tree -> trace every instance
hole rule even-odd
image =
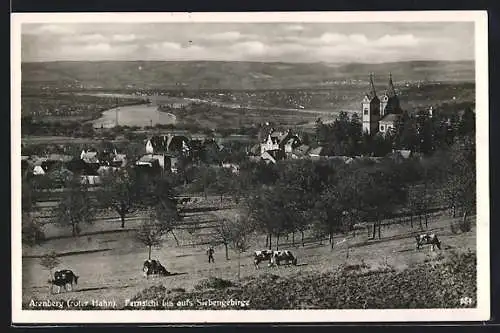
[[[175,229],[181,219],[179,212],[175,203],[170,200],[163,200],[158,202],[154,209],[153,213],[156,220],[161,226],[165,233],[171,233],[174,238],[176,242],[177,246],[179,246],[179,242],[174,232]]]
[[[21,206],[22,212],[25,212],[30,213],[34,210],[36,209],[36,205],[38,197],[37,192],[35,188],[35,183],[31,180],[23,177],[22,182],[21,193],[22,197],[22,201]]]
[[[242,214],[238,215],[232,221],[230,225],[231,233],[230,237],[231,241],[230,245],[238,254],[238,280],[240,280],[241,257],[241,253],[246,252],[250,247],[250,239],[254,229],[247,213]]]
[[[413,227],[413,217],[416,216],[419,218],[419,223],[420,229],[423,229],[422,220],[423,215],[425,219],[425,227],[428,228],[428,212],[430,208],[431,204],[431,194],[428,187],[428,185],[425,181],[423,184],[419,184],[413,187],[409,190],[408,197],[408,207],[410,211],[411,215],[410,214],[411,227]]]
[[[197,169],[196,175],[190,187],[196,192],[203,192],[206,199],[211,186],[216,182],[217,176],[215,170],[210,167],[204,166]]]
[[[469,135],[473,133],[475,133],[475,113],[470,109],[472,108],[466,108],[460,120],[458,127],[458,134],[461,136]]]
[[[375,238],[376,230],[378,226],[378,237],[381,238],[381,225],[382,219],[392,213],[395,208],[406,202],[407,194],[407,188],[398,175],[392,172],[394,166],[392,162],[388,162],[387,164],[383,164],[359,168],[356,172],[358,185],[355,187],[359,196],[359,210],[362,216],[370,222],[373,222],[373,238]]]
[[[226,260],[229,260],[228,251],[228,247],[231,243],[233,234],[233,223],[227,219],[218,219],[215,224],[213,228],[214,233],[212,234],[214,242],[218,244],[223,244],[225,248],[225,252]]]
[[[233,187],[235,187],[234,180],[235,177],[230,170],[221,168],[215,171],[215,177],[209,185],[209,189],[220,196],[220,202],[223,203],[223,195],[229,193],[234,193]]]
[[[166,231],[162,223],[158,222],[154,214],[152,214],[149,219],[144,220],[141,224],[136,232],[136,236],[137,240],[143,244],[148,247],[148,259],[151,260],[152,247],[160,247],[162,244],[162,238]]]
[[[62,225],[70,225],[72,228],[72,236],[76,236],[81,232],[81,223],[92,223],[95,216],[95,207],[94,200],[90,197],[88,189],[86,185],[81,183],[79,177],[72,177],[66,184],[66,189],[60,201],[53,211],[56,221],[57,222]]]
[[[45,239],[45,235],[42,229],[37,221],[32,215],[24,212],[22,214],[22,243],[31,246],[38,244]]]
[[[33,182],[23,177],[21,193],[22,191],[22,201],[21,205],[22,215],[22,242],[28,246],[32,246],[39,243],[45,239],[45,236],[37,220],[33,217],[33,213],[37,208],[37,200],[39,196],[38,192],[33,188],[35,187]]]
[[[396,142],[398,143],[399,147],[404,149],[415,150],[418,144],[418,139],[417,126],[416,122],[414,118],[409,116],[407,112],[404,112],[399,122],[396,127]]]
[[[135,173],[131,170],[120,169],[116,171],[112,171],[108,174],[102,177],[102,186],[99,195],[100,202],[103,207],[112,209],[120,216],[121,222],[121,228],[125,228],[125,218],[136,211],[139,205],[139,185]]]
[[[52,281],[53,277],[53,269],[57,267],[60,263],[60,262],[57,255],[53,250],[52,252],[45,255],[40,258],[40,265],[46,269],[48,271],[49,275],[49,281]],[[49,293],[52,293],[52,284],[49,284]]]
[[[269,250],[272,246],[272,236],[276,235],[276,249],[279,250],[279,236],[284,232],[287,225],[286,217],[283,213],[283,205],[284,205],[282,189],[276,186],[263,186],[260,191],[255,191],[246,201],[249,216],[254,223],[257,229],[267,234],[269,238]]]
[[[452,160],[451,171],[448,184],[456,191],[456,204],[462,209],[463,221],[465,225],[467,217],[470,213],[475,211],[476,203],[476,184],[475,143],[474,137],[465,136],[464,138],[458,141],[452,148]]]
[[[323,192],[315,207],[317,219],[319,223],[315,225],[319,230],[319,234],[326,233],[329,237],[329,241],[331,245],[331,249],[333,249],[334,243],[333,238],[334,234],[342,230],[342,218],[344,210],[341,195],[335,185],[331,185]]]
[[[137,184],[137,201],[140,206],[148,209],[158,207],[159,204],[165,205],[173,209],[176,208],[177,204],[176,198],[177,194],[173,183],[174,179],[172,177],[168,176],[163,177],[158,175],[143,175],[136,178]]]

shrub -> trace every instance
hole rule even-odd
[[[155,285],[157,286],[152,286],[144,290],[136,295],[132,300],[136,300],[145,299],[145,300],[149,299],[162,298],[165,296],[166,292],[166,288],[162,285]]]
[[[231,299],[250,300],[250,305],[244,309],[397,309],[420,308],[461,308],[460,299],[469,296],[473,301],[471,307],[476,307],[476,254],[470,251],[466,253],[452,253],[450,259],[442,262],[422,263],[401,271],[395,271],[388,265],[383,265],[378,269],[361,272],[340,269],[334,272],[303,274],[287,277],[281,277],[271,274],[265,274],[246,279],[244,285],[228,288],[232,282],[216,278],[211,278],[203,281],[195,287],[195,291],[172,296],[174,302],[187,298],[192,299]],[[165,295],[160,293],[155,296],[146,292],[141,300],[157,299],[161,300]],[[193,304],[189,309],[204,309],[201,305]]]
[[[171,292],[185,292],[187,291],[183,288],[173,288],[172,287]]]
[[[40,225],[30,217],[25,217],[23,214],[22,227],[22,242],[28,246],[32,246],[40,243],[45,240],[45,235]]]
[[[202,280],[201,282],[194,286],[195,291],[196,290],[211,289],[223,289],[234,286],[234,284],[230,281],[215,277],[211,277],[208,279]]]
[[[460,232],[464,233],[466,232],[470,232],[472,229],[472,223],[470,218],[460,218],[457,223],[452,221],[450,224],[450,228],[453,234],[457,234]]]

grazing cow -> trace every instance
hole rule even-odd
[[[66,291],[71,291],[73,286],[73,282],[76,286],[79,277],[74,274],[74,272],[66,269],[67,270],[62,270],[54,272],[54,279],[47,281],[53,286],[57,286],[58,288],[57,294],[58,294],[63,286]]]
[[[147,260],[144,262],[143,269],[144,275],[147,279],[150,275],[154,275],[165,276],[170,275],[170,271],[169,273],[164,266],[157,260]]]
[[[290,264],[297,265],[297,259],[292,253],[290,250],[280,250],[278,251],[273,251],[273,254],[271,260],[271,265],[275,265],[279,266],[283,261],[286,265]]]
[[[259,267],[259,263],[263,261],[269,261],[269,265],[271,264],[271,260],[273,252],[272,250],[258,250],[254,252],[254,264],[257,269]]]
[[[420,249],[421,246],[426,245],[431,245],[431,249],[433,252],[436,245],[438,249],[441,249],[441,243],[438,238],[436,234],[432,233],[433,234],[428,233],[415,236],[417,245],[417,249]]]

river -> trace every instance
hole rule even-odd
[[[93,121],[94,127],[102,127],[107,128],[116,126],[116,114],[118,110],[118,124],[130,126],[148,126],[158,124],[174,124],[176,120],[173,114],[158,112],[156,107],[153,102],[153,105],[141,104],[143,105],[125,106],[108,110],[104,112],[102,117]],[[171,103],[203,103],[225,108],[236,109],[282,111],[315,114],[322,117],[324,121],[331,121],[335,119],[340,112],[330,110],[306,108],[308,109],[299,109],[279,107],[252,105],[242,105],[232,102],[222,102],[203,99],[160,96],[147,96],[154,100],[163,101]],[[140,98],[140,96],[129,94],[97,93],[79,93],[85,95],[130,98]],[[358,112],[357,110],[343,110],[350,114]]]
[[[149,104],[142,104],[138,105],[123,106],[107,110],[103,112],[101,118],[97,119],[92,122],[94,128],[111,128],[116,126],[116,124],[123,126],[137,126],[141,127],[162,124],[164,125],[176,123],[176,117],[172,114],[158,111],[156,106]]]

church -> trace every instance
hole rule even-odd
[[[389,74],[389,81],[386,90],[382,96],[378,97],[376,92],[372,73],[370,76],[370,81],[369,90],[366,94],[362,102],[362,131],[371,134],[380,133],[384,134],[394,128],[402,113],[398,97],[395,90],[392,79],[392,74]]]

